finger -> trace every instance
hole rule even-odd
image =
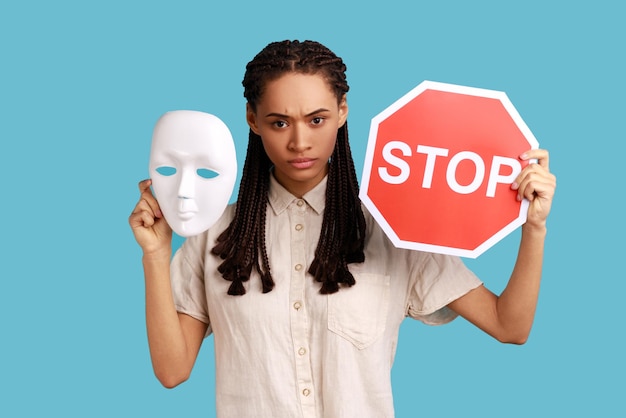
[[[518,187],[517,189],[518,193],[518,201],[527,196],[528,188],[534,177],[536,180],[536,172],[535,172],[537,164],[529,164],[520,174],[516,180]]]
[[[155,215],[152,209],[148,203],[142,199],[136,206],[133,211],[129,217],[129,223],[132,227],[130,228],[151,226],[155,223]]]
[[[519,158],[524,161],[537,160],[537,164],[549,170],[549,151],[542,149],[531,149],[521,154]]]
[[[537,173],[547,178],[554,177],[549,170],[549,156],[546,150],[530,150],[520,156],[521,159],[531,160],[524,169],[522,169],[510,187],[514,190],[518,190],[520,185],[525,177],[531,173]],[[537,159],[537,162],[532,161]]]
[[[548,168],[538,163],[530,163],[519,173],[515,181],[519,184],[523,182],[526,177],[531,176],[537,179],[544,179],[547,183],[555,182],[556,178],[548,169]]]
[[[144,212],[148,212],[151,216],[155,217],[155,213],[153,208],[146,199],[142,198],[141,197],[139,201],[133,210],[133,214]]]
[[[145,210],[141,210],[134,212],[130,215],[129,219],[129,223],[132,229],[144,227],[149,227],[153,226],[155,222],[155,218],[151,215],[149,211]]]
[[[524,173],[526,174],[520,179],[518,191],[518,200],[525,198],[531,201],[537,196],[544,197],[549,197],[553,195],[556,187],[556,177],[536,164]]]
[[[158,202],[152,193],[150,187],[152,184],[151,178],[140,182],[139,184],[139,188],[141,192],[140,199],[145,200],[152,210],[152,211],[157,218],[161,218],[163,216],[161,211]]]
[[[145,179],[141,181],[140,181],[138,185],[140,192],[140,193],[144,193],[147,189],[148,191],[152,183],[151,179]]]
[[[140,213],[142,222],[144,227],[152,227],[155,223],[155,217],[150,215],[151,214],[146,211],[144,211]]]

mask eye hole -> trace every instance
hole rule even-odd
[[[205,179],[211,179],[216,177],[220,174],[210,169],[201,168],[196,171],[198,175],[199,176]]]
[[[164,176],[171,176],[177,173],[175,172],[177,171],[175,167],[167,166],[162,166],[157,168],[156,167],[156,172]]]

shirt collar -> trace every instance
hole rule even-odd
[[[294,196],[281,185],[278,182],[275,178],[272,171],[270,174],[270,180],[268,196],[269,202],[273,210],[277,215],[284,211],[288,206],[299,199]],[[327,176],[325,176],[320,183],[311,190],[305,194],[302,198],[316,213],[321,214],[325,207]]]

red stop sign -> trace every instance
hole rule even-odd
[[[425,81],[372,119],[360,191],[360,198],[394,244],[399,247],[475,258],[525,222],[528,201],[516,201],[516,192],[509,187],[525,164],[518,157],[523,151],[538,147],[537,141],[507,97],[503,92]]]

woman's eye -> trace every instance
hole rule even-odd
[[[285,121],[279,120],[274,122],[274,126],[278,128],[283,128],[287,126],[287,123]]]
[[[210,169],[201,168],[196,171],[197,175],[201,177],[207,179],[211,179],[216,177],[220,174]]]
[[[175,167],[167,166],[162,166],[157,168],[156,167],[156,172],[164,176],[171,176],[177,173],[175,172],[177,171]]]
[[[312,119],[311,123],[314,125],[318,125],[324,122],[324,118],[320,117],[316,117]]]

